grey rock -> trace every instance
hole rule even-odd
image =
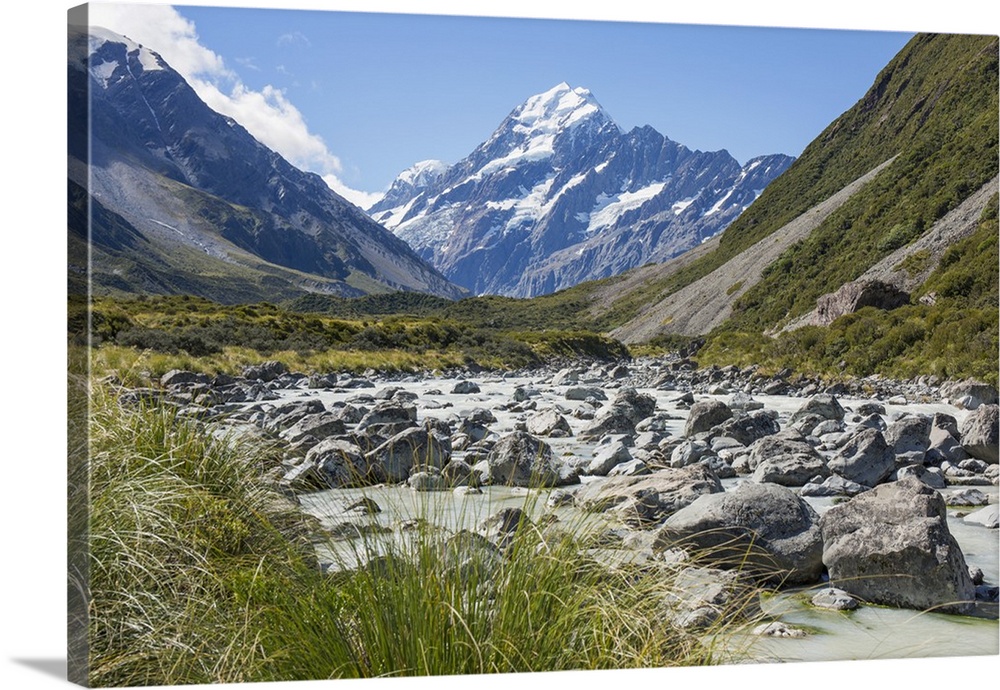
[[[829,509],[821,520],[823,539],[823,561],[828,569],[831,583],[868,602],[906,608],[956,613],[971,613],[974,607],[975,593],[961,549],[948,529],[945,504],[941,494],[911,477],[877,487]]]
[[[364,429],[372,425],[391,424],[416,425],[417,413],[415,406],[390,400],[377,403],[370,411],[366,413],[358,423],[358,429]]]
[[[789,489],[773,484],[760,484],[745,482],[732,491],[704,495],[668,518],[658,533],[654,548],[658,551],[681,547],[714,567],[745,570],[755,576],[770,582],[797,584],[816,582],[822,571],[822,545],[818,515],[809,505]]]
[[[607,396],[602,389],[596,387],[584,386],[575,386],[567,389],[564,395],[567,400],[581,401],[591,399],[601,401],[607,400]]]
[[[384,476],[379,468],[372,466],[363,455],[360,448],[354,444],[344,440],[331,438],[319,442],[308,451],[303,464],[315,467],[315,472],[323,488],[341,488],[368,485],[382,480]]]
[[[962,381],[948,382],[941,386],[940,394],[958,407],[970,410],[974,410],[985,404],[998,405],[998,392],[996,388],[983,382],[972,379],[967,379]]]
[[[576,494],[576,502],[581,509],[591,512],[604,512],[639,496],[644,503],[654,506],[647,514],[654,522],[662,520],[695,500],[699,495],[722,492],[722,486],[717,476],[708,468],[702,465],[693,465],[682,469],[663,469],[644,476],[614,476],[604,481],[584,484]]]
[[[580,479],[573,473],[568,471],[554,458],[550,445],[525,432],[515,431],[502,437],[489,452],[486,459],[489,467],[490,484],[529,487],[550,487],[577,483]]]
[[[538,436],[549,436],[557,434],[561,436],[572,436],[571,428],[567,420],[557,411],[553,409],[549,409],[538,413],[528,418],[526,422],[527,431],[532,434]]]
[[[842,421],[845,415],[845,411],[835,396],[830,394],[819,394],[810,398],[792,415],[791,422],[793,423],[806,416],[812,414],[816,415],[826,420]]]
[[[1000,524],[1000,504],[992,504],[966,515],[963,519],[964,523],[979,525],[992,529],[997,529]]]
[[[840,611],[854,610],[860,606],[859,600],[849,593],[841,589],[833,587],[828,587],[819,591],[812,597],[811,602],[815,607],[830,609]]]
[[[399,432],[368,453],[366,457],[371,464],[380,466],[384,471],[388,481],[395,482],[406,482],[414,466],[432,466],[440,469],[451,457],[437,437],[422,428],[414,427]]]
[[[460,380],[453,386],[451,393],[454,394],[475,394],[481,392],[480,388],[475,382],[464,380]]]
[[[966,418],[960,427],[961,442],[964,449],[970,456],[992,464],[998,464],[998,420],[1000,420],[1000,409],[999,405],[984,404],[979,407]]]
[[[599,447],[595,449],[595,453],[593,458],[586,468],[586,474],[601,476],[606,476],[615,466],[632,460],[632,456],[625,444],[618,440],[617,442]]]
[[[753,629],[752,634],[760,636],[784,638],[802,638],[808,635],[806,631],[800,628],[796,628],[780,621],[772,621],[774,622],[760,624]]]
[[[869,488],[836,475],[832,475],[821,481],[815,481],[820,478],[814,478],[800,488],[800,495],[806,497],[820,497],[853,496],[868,490]]]
[[[759,410],[749,414],[735,413],[733,417],[714,427],[709,432],[713,438],[721,436],[732,438],[747,446],[765,437],[778,433],[781,429],[774,411]]]
[[[930,444],[931,418],[923,415],[915,415],[902,418],[891,423],[883,434],[886,443],[893,448],[893,452],[898,456],[905,455],[917,462],[922,462],[926,452]]]
[[[700,432],[707,431],[731,418],[733,414],[732,410],[723,402],[712,399],[698,401],[692,406],[685,424],[684,435],[690,437]]]
[[[887,479],[895,469],[895,455],[886,442],[881,432],[875,429],[866,428],[861,430],[847,440],[834,457],[828,461],[828,466],[831,471],[845,478],[866,486],[873,487]]]
[[[946,503],[950,506],[971,507],[986,506],[989,502],[989,497],[985,494],[977,489],[964,489],[945,497]]]

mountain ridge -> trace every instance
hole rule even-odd
[[[695,152],[646,126],[623,131],[604,110],[589,90],[562,83],[517,105],[481,145],[410,196],[390,194],[368,209],[370,214],[409,242],[422,257],[433,262],[446,276],[477,294],[498,294],[523,297],[556,291],[590,279],[607,277],[650,261],[663,261],[711,237],[731,222],[794,159],[780,154],[755,158],[742,166],[725,151]]]
[[[158,54],[106,29],[80,29],[70,32],[69,86],[71,106],[89,109],[91,130],[70,136],[70,180],[90,190],[96,199],[159,248],[158,257],[167,262],[178,245],[204,253],[197,270],[219,277],[197,283],[214,298],[227,299],[224,276],[256,272],[259,298],[266,299],[275,288],[274,280],[283,281],[282,291],[324,291],[345,296],[400,289],[424,291],[452,298],[465,294],[417,256],[404,242],[369,218],[364,212],[332,191],[318,175],[301,171],[251,136],[237,121],[212,111]],[[148,266],[147,256],[117,248],[99,253],[94,267],[95,285],[128,291]],[[177,272],[188,272],[191,265],[176,265]],[[129,280],[128,270],[136,273],[136,280]],[[89,167],[73,163],[87,159]],[[89,152],[79,150],[89,142]]]

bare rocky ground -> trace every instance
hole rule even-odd
[[[895,381],[873,378],[835,386],[735,368],[696,370],[684,359],[608,364],[575,363],[559,368],[502,374],[465,371],[422,375],[308,376],[287,372],[276,362],[246,370],[243,377],[214,377],[173,371],[149,388],[122,391],[121,402],[154,401],[173,405],[217,431],[247,433],[280,448],[282,461],[266,471],[270,481],[316,519],[335,544],[319,554],[326,567],[345,567],[359,540],[373,534],[401,534],[423,519],[453,532],[474,531],[499,551],[520,522],[509,517],[522,508],[532,523],[588,532],[589,553],[611,567],[681,565],[692,583],[688,600],[677,606],[672,623],[689,629],[708,626],[719,614],[719,603],[750,583],[775,593],[761,601],[772,621],[755,632],[766,641],[754,647],[763,658],[855,658],[865,650],[874,655],[997,654],[997,390],[977,382]],[[873,652],[863,641],[873,627],[894,644]]]

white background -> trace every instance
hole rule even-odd
[[[3,65],[0,106],[3,160],[2,285],[0,384],[0,417],[3,442],[2,557],[0,678],[5,689],[64,687],[65,639],[65,219],[65,26],[68,3],[21,0],[7,5],[1,45]],[[720,0],[650,9],[642,1],[573,2],[571,11],[551,0],[467,3],[422,0],[419,11],[441,14],[464,12],[488,15],[749,25],[999,34],[997,3],[980,0],[952,0],[934,3],[837,1],[822,3]],[[519,688],[542,688],[554,683],[603,688],[610,684],[779,686],[802,683],[814,688],[970,686],[991,688],[1000,674],[1000,656],[971,658],[790,664],[690,669],[440,678],[429,680],[328,681],[227,686],[276,690],[330,687],[376,690],[387,688],[501,688],[516,683]],[[366,11],[411,12],[418,3],[380,1],[297,0],[291,7]],[[274,7],[278,2],[215,2],[201,4]]]

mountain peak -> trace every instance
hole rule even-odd
[[[573,88],[566,82],[562,82],[547,91],[530,97],[512,113],[512,118],[518,122],[518,128],[533,131],[553,131],[573,126],[587,119],[597,117],[602,120],[611,120],[589,90],[581,87]]]

